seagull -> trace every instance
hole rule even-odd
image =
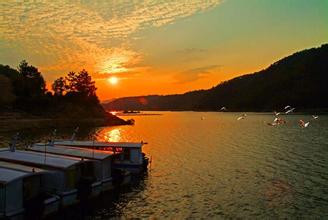
[[[303,120],[299,120],[299,123],[300,127],[305,128],[309,126],[310,122],[306,122],[306,124]]]
[[[239,117],[236,119],[239,120],[245,119],[246,116],[248,116],[244,113]]]
[[[227,110],[226,107],[223,107],[219,110],[223,111]]]
[[[281,114],[282,113],[278,112],[275,111],[273,112],[275,116],[277,116]]]
[[[312,117],[315,121],[316,120],[320,117],[316,115],[312,115]]]
[[[284,113],[287,114],[288,114],[294,111],[295,109],[296,108],[292,108],[288,110]]]
[[[292,106],[288,105],[287,106],[286,105],[284,109],[287,110],[288,108],[292,108],[290,107]]]
[[[285,120],[280,118],[276,117],[272,123],[266,123],[269,125],[274,126],[282,124],[285,124],[287,122]]]
[[[237,120],[241,120],[245,118],[244,116],[241,116],[237,118]]]
[[[274,126],[279,125],[275,122],[271,123],[267,123],[267,125],[272,126]]]

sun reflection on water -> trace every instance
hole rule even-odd
[[[105,141],[114,142],[118,142],[122,140],[122,136],[121,131],[119,128],[115,128],[111,130],[106,130],[102,136],[103,137]]]

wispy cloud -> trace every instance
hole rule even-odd
[[[214,70],[218,72],[221,66],[222,65],[207,65],[209,66],[204,66],[191,69],[189,69],[185,71],[179,73],[174,76],[176,84],[177,83],[186,83],[198,80],[202,78],[208,77]]]
[[[0,39],[5,47],[14,48],[19,44],[27,59],[32,57],[39,61],[42,71],[58,73],[69,70],[75,70],[82,68],[87,68],[91,71],[109,73],[117,71],[125,72],[128,65],[135,65],[143,56],[129,47],[132,39],[128,37],[139,30],[151,27],[156,27],[172,23],[180,19],[216,6],[221,0],[169,1],[75,1],[54,1],[50,0],[30,1],[16,1],[0,1]]]

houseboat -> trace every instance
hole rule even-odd
[[[47,175],[52,175],[53,172],[37,168],[9,162],[0,161],[0,169],[5,169],[8,174],[10,169],[12,171],[12,175],[21,173],[22,175],[20,177],[5,183],[10,184],[16,184],[17,187],[22,187],[22,190],[18,188],[18,192],[23,192],[24,197],[23,199],[23,203],[25,210],[32,212],[34,215],[37,211],[41,216],[46,216],[54,213],[59,210],[60,202],[60,197],[50,193],[46,189],[47,183],[45,180]],[[6,193],[12,193],[11,197],[18,197],[21,196],[14,193],[15,192],[10,192],[11,187],[9,187],[9,191],[6,191]],[[0,172],[1,183],[4,177],[8,178],[4,172]],[[17,204],[19,204],[20,198],[16,198]],[[1,204],[6,204],[6,202],[2,201],[1,200]],[[33,209],[38,208],[38,211]],[[15,183],[12,181],[16,181]],[[8,204],[6,207],[8,208]],[[5,197],[8,198],[8,196]]]
[[[96,149],[106,151],[111,151],[115,154],[120,154],[119,157],[115,157],[113,163],[113,167],[116,168],[125,169],[134,174],[140,173],[146,170],[149,162],[149,160],[142,151],[142,147],[147,143],[143,142],[109,142],[87,141],[77,141],[73,140],[64,141],[66,140],[60,141],[52,141],[51,144],[58,146],[65,146],[83,148]],[[43,145],[40,143],[37,145]]]
[[[0,150],[0,161],[12,162],[13,163],[30,166],[48,170],[55,171],[52,175],[48,175],[45,177],[47,191],[60,196],[62,206],[68,206],[78,202],[78,192],[77,188],[81,182],[81,175],[82,165],[84,165],[89,161],[85,160],[79,160],[75,158],[66,157],[55,155],[50,155],[46,153],[41,153],[25,151],[17,150]]]
[[[101,191],[105,191],[113,188],[113,183],[126,184],[130,182],[130,173],[126,171],[119,171],[112,168],[113,164],[113,159],[119,156],[119,154],[115,154],[111,151],[103,151],[94,149],[71,147],[68,146],[39,144],[34,144],[27,150],[38,152],[42,152],[46,151],[51,154],[80,158],[84,158],[89,160],[96,161],[96,166],[93,167],[93,171],[99,182],[99,188],[92,188],[92,195],[94,196],[98,195]]]

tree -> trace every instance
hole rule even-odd
[[[0,64],[0,75],[2,75],[6,77],[12,81],[12,82],[16,80],[17,80],[18,76],[19,76],[19,72],[15,69],[14,69],[7,65],[4,65]]]
[[[0,75],[0,95],[1,93],[0,100],[0,106],[2,106],[10,104],[15,100],[15,96],[12,91],[12,85],[10,79],[2,75]]]
[[[93,82],[91,77],[86,70],[83,69],[83,70],[78,73],[72,72],[69,73],[65,79],[66,79],[68,83],[67,87],[69,92],[74,92],[82,94],[84,96],[89,97],[96,96],[96,92],[97,88],[95,86],[95,82],[94,80]]]
[[[53,90],[55,95],[59,96],[63,96],[63,93],[66,92],[67,88],[66,82],[65,78],[61,77],[57,79],[56,79],[52,85],[52,90]]]
[[[19,75],[17,79],[14,84],[15,86],[15,91],[18,96],[25,97],[34,97],[43,96],[46,90],[45,86],[45,82],[44,79],[41,74],[35,66],[29,65],[28,64],[24,59],[19,65],[18,67]]]

